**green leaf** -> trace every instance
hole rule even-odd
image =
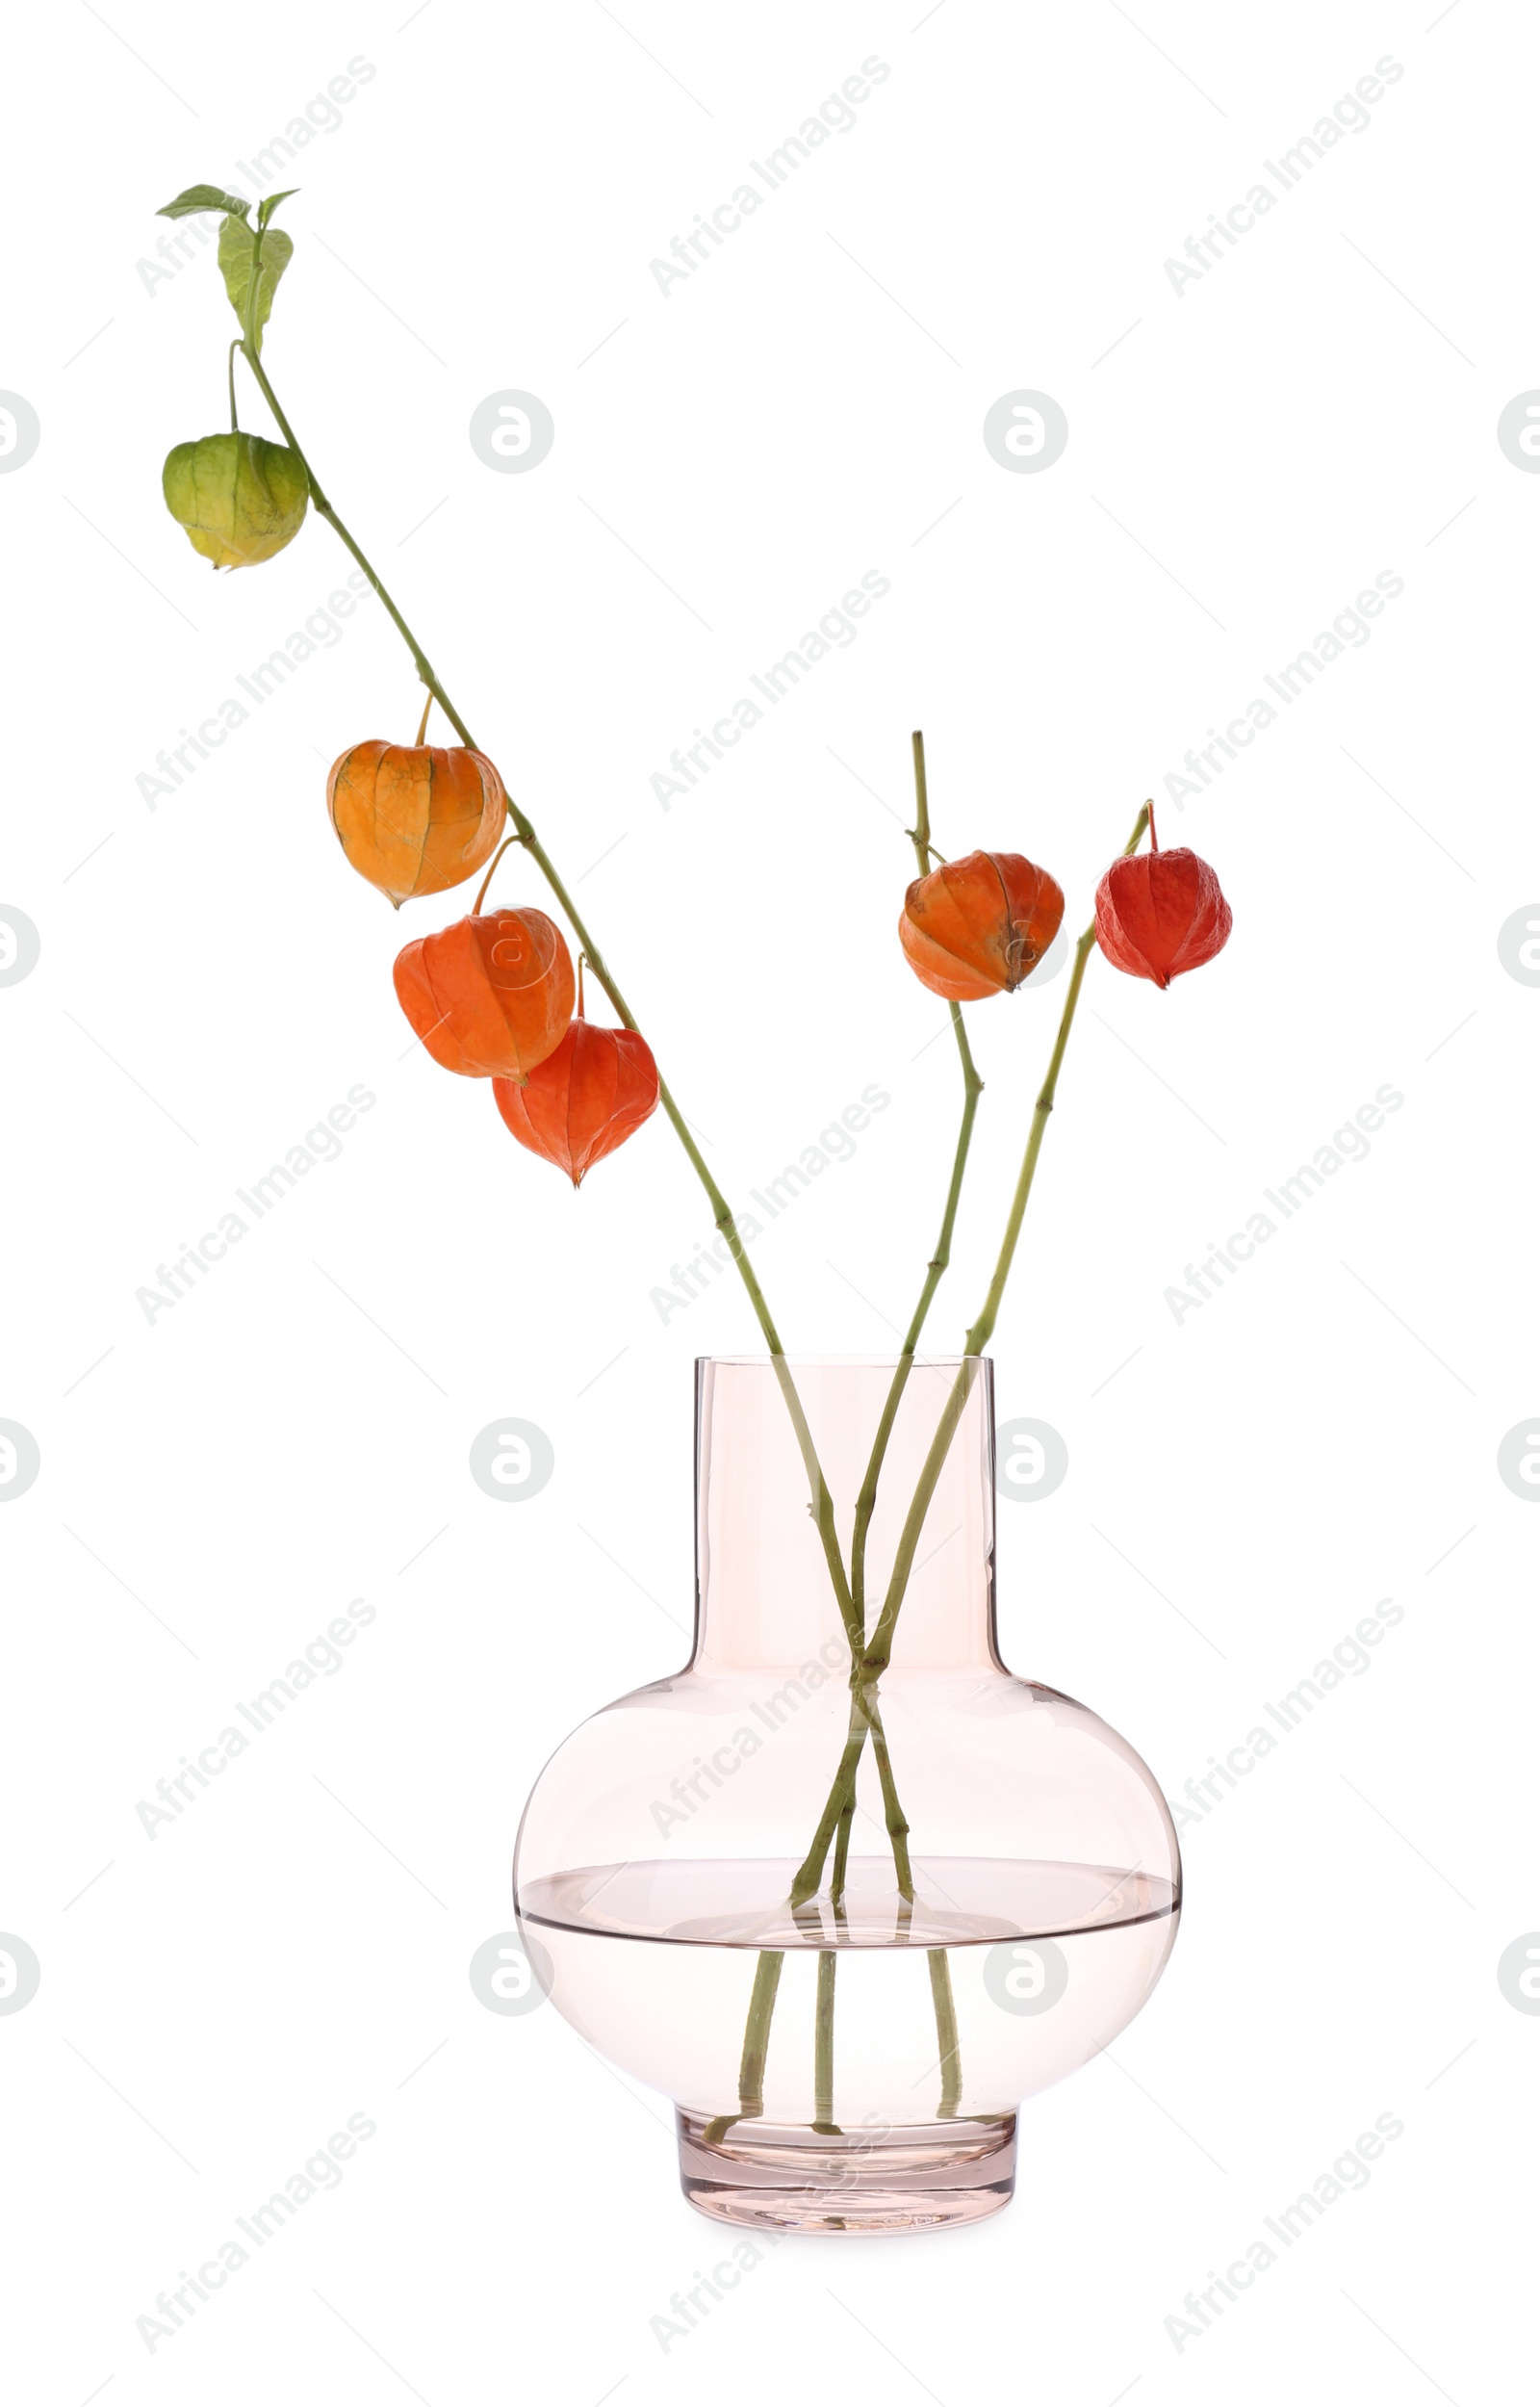
[[[294,195],[301,188],[291,188],[283,192],[267,196],[260,201],[258,211],[258,229],[266,229],[281,201]]]
[[[269,318],[277,282],[293,255],[294,244],[288,233],[274,229],[262,234],[254,310],[247,314],[252,298],[252,261],[259,238],[243,219],[227,216],[220,228],[218,256],[229,299],[253,349],[260,351],[262,330]]]
[[[171,202],[155,213],[174,220],[192,214],[205,213],[217,210],[244,219],[248,213],[249,203],[210,183],[187,188]]]

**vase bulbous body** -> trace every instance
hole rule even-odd
[[[992,1366],[982,1359],[917,1361],[901,1384],[860,1546],[873,1455],[898,1364],[770,1359],[697,1365],[697,1585],[694,1650],[686,1669],[619,1699],[580,1726],[550,1761],[526,1804],[514,1869],[516,1911],[532,1965],[559,2010],[603,2057],[676,2103],[684,2190],[695,2206],[728,2222],[828,2232],[921,2230],[980,2218],[1011,2198],[1018,2104],[1087,2061],[1123,2029],[1153,1989],[1173,1943],[1181,1897],[1178,1842],[1163,1796],[1137,1752],[1088,1708],[1002,1666],[994,1640]]]

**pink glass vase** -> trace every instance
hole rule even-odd
[[[515,1859],[515,1904],[531,1961],[561,2013],[603,2057],[676,2102],[684,2194],[703,2212],[734,2224],[845,2233],[926,2229],[981,2218],[1010,2202],[1018,2102],[1078,2067],[1120,2032],[1151,1993],[1174,1940],[1181,1891],[1176,1832],[1153,1775],[1128,1744],[1083,1705],[1003,1669],[994,1635],[992,1366],[983,1359],[917,1362],[897,1394],[859,1573],[852,1548],[896,1363],[704,1360],[697,1373],[697,1589],[694,1654],[684,1670],[623,1697],[581,1725],[550,1761],[527,1802]]]

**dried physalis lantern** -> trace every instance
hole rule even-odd
[[[635,1029],[594,1026],[585,1020],[580,991],[578,1011],[559,1046],[521,1085],[497,1077],[492,1088],[503,1122],[519,1142],[566,1173],[576,1189],[594,1165],[624,1143],[655,1110],[659,1098],[659,1076],[651,1048]]]
[[[571,1021],[576,991],[571,956],[562,933],[546,914],[532,907],[481,913],[489,872],[473,914],[439,932],[408,945],[397,958],[394,974],[398,998],[427,1051],[441,1066],[464,1075],[500,1077],[521,1083],[560,1046]]]
[[[930,991],[951,1001],[976,1000],[1019,987],[1050,946],[1064,918],[1065,898],[1054,877],[1020,855],[977,851],[931,871],[909,886],[899,928],[903,949],[914,973]]]
[[[1172,978],[1205,964],[1220,951],[1231,933],[1232,914],[1213,868],[1188,848],[1159,851],[1152,805],[1149,810],[1150,851],[1114,861],[1099,884],[1095,904],[1095,932],[1100,950],[1116,969],[1168,989]]]
[[[506,816],[506,795],[498,770],[485,756],[468,747],[425,745],[426,708],[417,743],[409,746],[370,738],[347,749],[332,766],[327,780],[327,805],[335,831],[350,865],[398,907],[406,899],[450,889],[475,874],[493,854]]]

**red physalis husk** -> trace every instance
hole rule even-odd
[[[1231,932],[1232,915],[1213,867],[1188,848],[1160,852],[1150,810],[1151,852],[1116,860],[1102,877],[1095,899],[1095,931],[1099,947],[1115,968],[1168,988],[1172,978],[1207,963],[1223,947]]]
[[[580,1016],[580,1009],[553,1052],[520,1084],[500,1077],[493,1080],[493,1091],[505,1125],[520,1143],[564,1171],[576,1189],[594,1165],[624,1143],[655,1110],[659,1098],[658,1072],[651,1049],[638,1031],[591,1025]]]

